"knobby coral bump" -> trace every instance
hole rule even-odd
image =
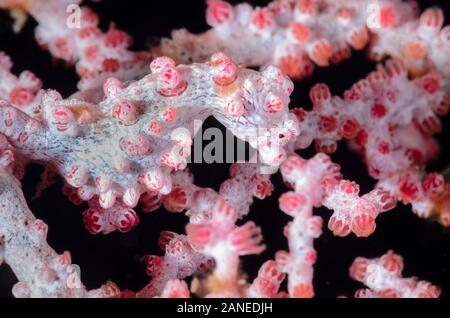
[[[338,239],[345,236],[367,237],[377,231],[377,219],[400,204],[411,205],[412,211],[422,218],[434,217],[445,227],[450,226],[450,185],[448,172],[429,172],[425,166],[439,155],[439,142],[433,137],[443,129],[440,118],[448,113],[450,106],[450,26],[444,27],[444,12],[435,6],[420,13],[416,2],[395,0],[276,0],[265,7],[253,7],[245,2],[234,6],[222,0],[207,0],[206,21],[211,28],[204,33],[194,34],[185,29],[177,30],[151,50],[138,52],[130,49],[132,37],[112,24],[106,32],[99,27],[99,17],[89,8],[80,6],[81,1],[49,0],[0,0],[0,9],[10,10],[15,20],[14,30],[19,31],[28,15],[38,23],[35,32],[36,42],[54,57],[74,67],[80,79],[76,93],[66,97],[51,89],[30,71],[24,70],[17,76],[11,58],[0,51],[0,263],[6,262],[20,281],[13,288],[14,297],[237,297],[261,298],[292,297],[310,298],[315,295],[313,280],[317,254],[313,243],[327,230]],[[81,216],[89,233],[106,235],[114,231],[129,232],[139,225],[138,206],[147,213],[162,207],[168,212],[185,213],[188,218],[184,233],[161,232],[158,243],[164,255],[141,255],[151,282],[140,291],[122,290],[111,281],[92,291],[85,288],[68,251],[59,256],[47,242],[47,225],[36,218],[27,206],[20,183],[26,167],[32,163],[44,164],[48,173],[60,175],[64,181],[64,192],[73,204],[87,202],[88,207]],[[236,137],[247,142],[254,150],[256,161],[232,163],[229,175],[217,191],[196,185],[187,165],[198,126],[212,116]],[[386,255],[373,259],[357,257],[350,268],[350,277],[365,284],[368,288],[357,290],[354,297],[439,297],[440,289],[432,283],[402,276],[403,258],[389,250]],[[251,281],[242,270],[241,257],[262,253],[266,249],[261,229],[254,221],[246,219],[255,198],[262,200],[275,192],[270,178],[279,171],[289,191],[279,196],[279,209],[293,219],[284,229],[289,251],[279,250],[262,264],[256,277]],[[370,59],[380,62],[376,69],[339,96],[334,96],[327,85],[318,83],[310,90],[311,108],[289,107],[293,81],[312,75],[315,67],[325,67],[349,59],[353,50],[366,50]],[[359,156],[377,185],[371,190],[362,194],[358,183],[349,180],[329,156],[345,143]],[[312,214],[320,206],[332,211],[325,229],[322,217]],[[308,159],[298,153],[314,143],[317,154]],[[193,277],[190,287],[185,279]],[[281,290],[286,279],[287,290]]]

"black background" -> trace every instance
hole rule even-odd
[[[73,262],[81,266],[82,280],[88,288],[96,288],[109,279],[116,282],[121,289],[139,290],[149,282],[140,259],[143,255],[154,254],[162,255],[156,243],[161,230],[168,230],[183,233],[187,218],[182,214],[170,214],[161,209],[150,214],[140,214],[141,224],[130,233],[92,236],[84,228],[81,215],[86,206],[73,206],[61,192],[61,181],[45,191],[39,199],[32,200],[42,167],[35,165],[28,168],[23,184],[24,192],[32,211],[49,225],[48,242],[59,254],[68,249],[72,255]],[[317,297],[352,296],[355,290],[363,286],[348,277],[348,267],[356,256],[378,257],[391,248],[405,258],[404,276],[417,276],[442,287],[442,297],[450,297],[450,232],[432,220],[420,219],[410,211],[410,207],[401,206],[380,216],[377,220],[377,231],[367,239],[359,239],[355,237],[335,238],[325,227],[324,234],[314,243],[319,255],[315,267],[314,286]],[[125,1],[105,0],[97,3],[85,2],[101,16],[101,28],[106,29],[112,20],[122,29],[135,37],[134,49],[144,49],[159,42],[158,38],[169,35],[171,30],[184,27],[197,33],[207,29],[204,16],[205,4],[204,0],[176,1],[162,0],[154,1],[131,0]],[[33,32],[36,23],[30,18],[21,34],[13,34],[9,14],[0,11],[0,49],[12,57],[15,74],[29,69],[42,79],[46,88],[55,88],[67,96],[75,91],[77,77],[73,69],[53,60],[47,52],[38,48],[35,42]],[[275,251],[288,248],[282,231],[289,218],[278,209],[278,197],[286,190],[279,174],[272,177],[276,188],[271,197],[254,203],[246,220],[251,219],[262,227],[267,250],[261,255],[244,257],[242,263],[245,271],[252,280],[263,261],[273,258]],[[374,69],[375,64],[367,61],[363,53],[354,53],[352,59],[337,66],[316,70],[313,77],[295,83],[295,90],[292,96],[291,107],[302,106],[309,107],[308,93],[311,86],[319,82],[327,83],[334,94],[339,95],[353,83]],[[342,166],[345,178],[354,180],[361,184],[361,193],[369,192],[374,184],[359,159],[341,144],[337,153],[331,157]],[[196,185],[218,189],[221,182],[227,178],[229,165],[224,164],[190,164],[190,170],[194,172]],[[444,129],[439,138],[443,149],[440,157],[428,170],[441,170],[450,163],[450,120],[448,115],[444,120]],[[17,280],[7,265],[0,266],[0,297],[12,297],[11,288]],[[450,2],[443,0],[437,1],[419,1],[422,9],[437,4],[445,10],[446,24],[450,24]],[[331,213],[325,209],[317,209],[317,214],[323,216],[326,224]],[[214,119],[210,118],[203,127],[220,126]],[[298,153],[306,157],[312,156],[315,152],[310,149]],[[268,1],[252,0],[253,5],[266,5]]]

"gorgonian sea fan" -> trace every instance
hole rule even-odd
[[[28,14],[38,23],[35,32],[36,42],[54,57],[74,67],[80,79],[75,93],[65,98],[55,90],[48,89],[36,75],[26,70],[16,75],[11,57],[0,51],[0,263],[8,263],[19,281],[12,290],[15,297],[240,297],[261,298],[314,296],[314,265],[318,256],[313,241],[329,230],[337,237],[347,236],[368,237],[377,230],[377,219],[400,203],[409,204],[418,216],[437,218],[444,227],[450,225],[450,188],[448,171],[431,173],[424,167],[439,155],[439,144],[434,136],[443,130],[440,118],[447,115],[450,105],[450,26],[444,27],[444,12],[438,8],[429,8],[420,13],[416,2],[395,0],[276,0],[264,7],[253,7],[245,2],[234,6],[222,0],[207,0],[206,20],[211,29],[196,35],[184,29],[174,31],[169,38],[147,51],[132,51],[132,37],[112,24],[106,31],[102,30],[99,17],[80,1],[58,0],[0,0],[0,8],[11,10],[18,32]],[[42,163],[46,168],[40,191],[49,185],[51,175],[60,175],[64,180],[64,193],[73,204],[88,203],[82,218],[91,234],[132,231],[140,222],[136,207],[147,213],[162,207],[170,213],[184,213],[188,218],[184,233],[161,231],[158,244],[164,254],[142,256],[150,282],[139,291],[122,290],[110,281],[97,289],[89,290],[84,286],[68,251],[59,256],[47,243],[47,225],[36,218],[27,206],[20,181],[30,163]],[[216,190],[196,185],[187,165],[194,137],[200,125],[209,117],[214,117],[236,137],[246,141],[256,150],[257,162],[232,163],[227,179]],[[350,267],[350,277],[365,284],[368,288],[358,290],[354,297],[438,297],[441,289],[428,281],[402,277],[403,258],[389,250],[384,256],[372,259],[357,257]],[[263,200],[275,191],[271,176],[279,171],[289,191],[278,197],[280,210],[293,219],[284,228],[289,251],[278,251],[263,263],[254,279],[249,279],[241,267],[241,257],[263,253],[266,248],[260,226],[247,218],[255,198]],[[288,107],[294,87],[292,81],[311,75],[315,67],[325,67],[350,58],[351,50],[366,50],[370,59],[384,62],[340,96],[333,96],[327,85],[318,83],[310,90],[311,108]],[[331,156],[344,142],[360,157],[377,184],[364,194],[356,182],[348,180]],[[314,209],[322,207],[332,210],[327,229],[323,229],[323,218],[314,215]],[[317,154],[308,159],[296,153],[309,147],[314,142]],[[285,278],[288,290],[280,290]],[[193,276],[190,286],[185,280]]]

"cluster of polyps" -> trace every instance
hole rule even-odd
[[[225,1],[208,0],[207,21],[212,29],[200,35],[191,34],[185,29],[174,31],[170,40],[162,41],[162,51],[185,62],[203,60],[212,53],[223,48],[240,63],[260,66],[270,64],[277,65],[287,74],[297,79],[312,74],[314,65],[323,66],[339,62],[350,57],[351,49],[361,50],[369,43],[372,57],[379,58],[386,54],[402,57],[406,54],[413,65],[424,68],[429,60],[438,65],[449,65],[444,53],[428,54],[427,49],[435,49],[448,43],[448,30],[442,30],[441,43],[429,35],[439,32],[444,18],[440,10],[432,9],[426,11],[419,22],[415,3],[398,1],[370,0],[355,1],[351,0],[331,1],[295,0],[276,0],[266,7],[253,8],[247,4],[231,5]],[[448,53],[448,47],[443,51]]]
[[[261,244],[262,240],[261,230],[251,220],[240,226],[235,225],[238,218],[238,211],[219,197],[208,218],[192,218],[186,229],[189,239],[194,248],[200,251],[214,260],[214,268],[212,273],[204,282],[200,282],[196,289],[197,294],[209,297],[251,297],[264,298],[283,297],[284,293],[277,292],[285,276],[274,261],[268,261],[262,265],[257,276],[251,285],[247,283],[239,271],[239,257],[244,255],[259,254],[266,248]]]
[[[327,226],[336,236],[356,235],[363,238],[374,232],[377,215],[393,208],[397,198],[421,215],[438,214],[443,224],[450,224],[450,191],[443,175],[425,172],[416,165],[426,163],[436,155],[437,145],[430,136],[441,129],[437,115],[445,115],[450,105],[449,88],[449,26],[442,29],[443,17],[441,10],[429,9],[418,18],[415,3],[383,0],[342,1],[278,0],[266,7],[254,9],[245,3],[234,7],[222,1],[208,0],[207,20],[213,29],[197,37],[184,31],[174,32],[172,40],[164,42],[160,50],[178,61],[203,63],[178,66],[170,57],[158,57],[147,67],[148,53],[127,51],[131,37],[112,26],[105,34],[98,27],[98,18],[91,10],[82,7],[79,17],[67,15],[68,0],[0,0],[0,6],[29,12],[39,23],[36,33],[38,42],[56,57],[74,64],[81,78],[79,91],[66,100],[55,91],[43,91],[39,80],[28,71],[14,77],[8,56],[0,55],[0,200],[6,213],[0,214],[0,261],[9,263],[20,280],[12,292],[19,297],[190,297],[190,291],[183,278],[200,273],[190,288],[198,296],[287,297],[313,297],[313,266],[316,259],[313,240],[321,235],[322,219],[313,215],[313,207],[324,206],[334,211]],[[138,224],[139,219],[132,209],[140,202],[146,212],[162,206],[170,212],[186,212],[190,219],[185,235],[163,231],[159,242],[166,255],[143,257],[151,282],[140,292],[121,291],[111,282],[97,290],[86,291],[68,253],[58,256],[46,243],[46,225],[33,217],[27,207],[15,175],[30,161],[43,162],[65,178],[65,192],[73,203],[90,202],[83,218],[90,233],[127,232]],[[279,251],[273,260],[264,262],[254,282],[248,283],[240,271],[239,256],[261,253],[264,249],[260,228],[251,221],[237,227],[237,220],[247,215],[254,197],[263,199],[273,191],[270,176],[261,174],[260,165],[232,164],[229,179],[223,182],[218,192],[195,186],[191,175],[185,168],[195,130],[195,120],[202,121],[212,114],[236,136],[247,141],[258,150],[262,163],[276,168],[282,163],[281,172],[287,184],[295,190],[280,197],[280,209],[294,218],[285,229],[290,252]],[[310,75],[314,64],[325,66],[349,57],[351,48],[361,49],[371,42],[370,54],[377,59],[385,54],[399,58],[354,85],[342,98],[332,97],[326,85],[318,85],[311,90],[312,112],[296,109],[288,113],[288,101],[294,85],[284,74],[297,78]],[[351,269],[351,276],[366,283],[371,289],[358,292],[358,297],[438,297],[438,289],[428,283],[400,278],[402,258],[389,253],[378,260],[357,259]],[[336,150],[337,141],[348,138],[367,164],[370,174],[380,181],[376,189],[360,197],[358,184],[343,179],[339,167],[322,152],[308,161],[288,151],[305,148],[315,139],[319,151],[329,153]],[[261,73],[242,68],[241,64],[265,67]],[[277,291],[288,274],[288,293]],[[407,70],[418,77],[412,80],[407,78]],[[279,65],[284,72],[268,64]]]
[[[2,210],[0,217],[0,265],[4,260],[12,268],[19,281],[13,288],[14,297],[111,297],[119,294],[119,289],[113,283],[108,283],[97,290],[87,291],[80,281],[79,273],[71,263],[70,252],[65,252],[60,256],[47,244],[46,239],[48,229],[46,224],[40,220],[36,219],[28,208],[18,180],[6,170],[7,166],[2,166],[0,173],[0,199]]]
[[[226,296],[231,297],[235,297],[240,296],[239,288],[238,284],[239,280],[238,274],[239,264],[239,256],[253,254],[259,254],[265,249],[265,245],[261,245],[262,239],[260,228],[250,221],[239,227],[235,225],[238,218],[238,212],[234,207],[228,204],[223,199],[217,200],[209,218],[202,220],[198,220],[198,224],[193,222],[189,223],[186,229],[189,239],[195,248],[212,257],[215,262],[215,266],[213,274],[209,279],[209,288],[212,295],[222,297]]]
[[[40,113],[39,102],[41,97],[39,93],[38,93],[42,85],[41,81],[32,73],[28,71],[23,72],[17,77],[11,73],[12,63],[9,57],[2,52],[0,52],[0,99],[10,101],[11,105],[22,110],[31,116],[35,116]]]
[[[450,25],[442,28],[444,21],[444,16],[442,10],[436,7],[425,10],[418,19],[415,13],[412,18],[404,22],[393,20],[392,24],[384,29],[376,28],[371,31],[374,32],[371,43],[370,53],[373,58],[379,60],[387,56],[402,59],[410,72],[415,75],[422,74],[431,70],[438,70],[445,78],[446,85],[449,85],[448,78],[450,75],[450,63],[448,57],[450,50]],[[395,11],[394,16],[398,14],[399,11]],[[415,2],[410,3],[415,6]]]
[[[437,219],[445,226],[449,226],[449,219],[450,211],[447,206],[442,205],[442,211],[437,211],[438,206],[440,201],[448,202],[448,198],[446,198],[446,187],[443,175],[435,173],[426,173],[416,167],[392,175],[388,178],[384,179],[379,182],[378,187],[385,189],[394,195],[405,204],[411,204],[414,212],[421,217],[429,217],[432,213],[437,212]]]
[[[190,242],[186,236],[166,231],[164,231],[160,234],[159,245],[165,252],[164,256],[157,256],[153,255],[144,257],[147,273],[153,280],[137,294],[140,297],[152,297],[161,295],[168,282],[177,279],[184,279],[196,273],[208,270],[212,265],[212,260],[193,248]]]
[[[415,278],[402,278],[403,262],[403,258],[392,251],[388,251],[386,254],[379,258],[373,259],[368,259],[360,257],[356,258],[351,266],[349,271],[352,278],[365,284],[369,289],[360,289],[355,293],[355,297],[362,298],[437,298],[440,294],[440,289],[426,281],[420,281]]]
[[[237,209],[239,218],[241,218],[247,215],[254,198],[263,199],[272,193],[273,186],[270,180],[270,175],[261,174],[259,170],[259,165],[255,164],[235,163],[230,167],[230,178],[224,181],[221,185],[219,193],[210,188],[203,188],[196,186],[193,182],[193,176],[187,169],[173,172],[171,177],[173,185],[171,192],[164,195],[154,192],[146,192],[141,198],[140,202],[145,212],[151,212],[163,205],[166,210],[174,213],[186,211],[191,219],[204,218],[208,218],[215,203],[220,197]]]
[[[172,39],[163,41],[161,50],[180,60],[204,60],[210,53],[223,48],[240,63],[254,66],[277,65],[293,79],[311,74],[314,63],[321,66],[339,62],[350,56],[350,48],[363,49],[369,42],[369,56],[377,61],[387,56],[397,59],[353,86],[344,96],[344,101],[331,97],[328,88],[322,84],[317,86],[310,92],[315,108],[308,115],[301,109],[293,110],[300,121],[300,136],[297,140],[295,148],[303,149],[316,139],[317,150],[332,154],[336,149],[338,140],[343,138],[352,140],[354,148],[358,149],[372,176],[381,181],[379,186],[388,189],[402,201],[413,204],[413,210],[423,217],[438,210],[441,223],[448,224],[448,210],[445,197],[442,186],[437,186],[430,192],[419,184],[426,179],[426,174],[415,167],[426,163],[435,158],[438,152],[438,144],[430,137],[441,129],[437,115],[446,115],[450,106],[450,96],[448,92],[450,72],[450,26],[443,27],[444,15],[440,8],[429,8],[419,15],[418,6],[413,0],[408,2],[376,0],[359,1],[345,0],[336,1],[288,0],[277,0],[264,7],[253,8],[247,4],[231,5],[224,1],[209,0],[207,11],[207,21],[212,29],[200,35],[193,35],[183,29],[173,32]],[[415,175],[416,185],[412,188],[403,186],[405,177]],[[410,200],[403,199],[411,190],[414,194]],[[407,73],[419,77],[414,80],[408,80]],[[437,184],[441,183],[442,177],[437,176]],[[436,206],[437,196],[441,203]]]
[[[236,57],[238,62],[248,65],[266,65],[271,64],[280,66],[285,73],[297,78],[310,75],[313,70],[313,62],[321,66],[327,66],[331,60],[336,63],[350,56],[350,45],[356,49],[362,49],[366,44],[369,38],[365,25],[364,16],[358,16],[351,10],[340,10],[341,6],[332,4],[323,10],[314,1],[299,1],[296,5],[294,1],[275,1],[270,6],[263,8],[253,8],[247,4],[240,4],[234,7],[226,2],[215,0],[208,1],[207,20],[212,29],[200,35],[194,35],[183,29],[173,32],[172,39],[163,41],[162,46],[162,51],[183,61],[195,61],[204,60],[207,56],[221,48],[225,48],[230,55]],[[336,21],[330,28],[330,21]]]
[[[444,177],[438,174],[427,174],[416,166],[434,160],[438,152],[438,144],[431,136],[441,130],[441,124],[438,115],[446,115],[450,106],[449,96],[444,88],[441,76],[436,73],[429,73],[413,80],[409,80],[402,61],[387,61],[386,67],[381,67],[366,78],[358,82],[344,94],[344,98],[333,97],[325,84],[319,84],[312,88],[310,94],[314,109],[308,112],[300,108],[293,110],[300,124],[300,134],[296,141],[295,148],[305,148],[315,139],[317,151],[331,153],[335,151],[339,140],[343,139],[352,140],[352,148],[359,152],[373,178],[380,180],[378,187],[389,191],[405,204],[413,203],[413,210],[423,217],[429,216],[434,208],[434,203],[444,190]]]
[[[450,172],[450,170],[448,170],[443,174],[447,176],[447,183],[444,190],[441,195],[435,202],[432,212],[433,215],[437,216],[442,224],[448,227],[450,226],[450,184],[448,183],[448,175]]]
[[[119,199],[125,206],[132,208],[137,205],[141,192],[152,191],[167,194],[171,192],[172,186],[170,171],[184,169],[194,134],[194,120],[202,121],[212,114],[235,134],[260,150],[262,160],[275,165],[284,158],[279,148],[296,136],[295,118],[289,114],[286,107],[292,87],[289,81],[272,68],[268,68],[263,74],[237,67],[224,54],[215,54],[209,64],[198,64],[177,67],[171,59],[162,57],[153,61],[150,66],[152,73],[126,87],[115,78],[107,79],[104,86],[105,99],[97,105],[75,98],[64,100],[56,91],[46,91],[42,97],[42,119],[31,118],[13,106],[3,105],[0,111],[4,119],[0,125],[0,131],[10,139],[20,154],[30,159],[52,163],[71,186],[78,189],[78,195],[85,201],[98,195],[100,207],[110,210]],[[238,104],[241,109],[238,114],[228,109],[230,104]],[[268,131],[273,135],[259,135]]]
[[[332,96],[328,87],[324,84],[318,84],[311,89],[310,96],[313,103],[313,111],[307,112],[300,108],[293,110],[300,122],[301,133],[297,141],[296,148],[306,148],[314,139],[318,150],[330,153],[336,150],[338,141],[344,138],[355,141],[356,146],[363,152],[363,156],[369,167],[370,172],[373,177],[379,177],[409,166],[411,161],[418,163],[424,163],[430,160],[436,152],[436,146],[430,137],[441,130],[440,122],[437,116],[447,114],[450,104],[449,96],[444,87],[441,76],[436,73],[430,73],[414,80],[409,80],[403,63],[399,60],[386,62],[385,67],[379,66],[378,70],[371,73],[366,78],[359,81],[346,91],[343,98]],[[412,144],[405,135],[416,137],[417,143]]]

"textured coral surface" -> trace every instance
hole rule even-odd
[[[27,0],[0,0],[0,266],[0,295],[19,297],[281,297],[432,298],[449,296],[450,157],[449,153],[450,59],[450,6],[444,1],[358,0],[283,0],[228,3],[220,0],[150,3],[113,1]],[[247,162],[216,162],[221,155],[235,157],[226,140],[211,153],[219,132],[226,133],[246,148]]]

